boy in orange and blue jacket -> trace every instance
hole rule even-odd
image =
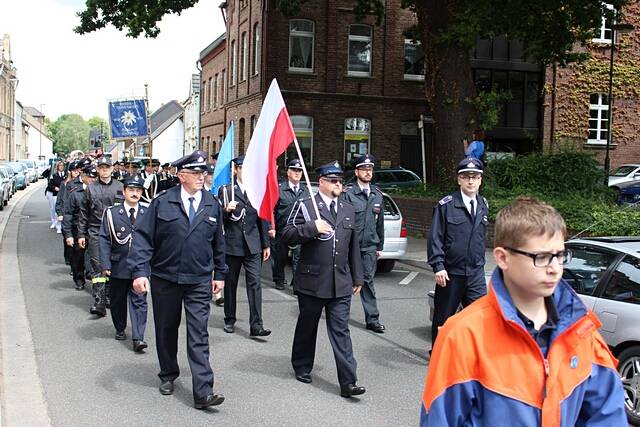
[[[607,426],[627,426],[622,385],[616,369],[617,362],[597,330],[601,325],[562,277],[563,265],[572,255],[565,249],[566,227],[561,215],[551,206],[532,198],[518,198],[498,213],[495,225],[494,256],[498,266],[493,273],[489,287],[489,293],[446,322],[440,331],[433,353],[424,391],[420,421],[421,426]]]

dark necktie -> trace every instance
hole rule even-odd
[[[330,212],[332,217],[335,223],[337,217],[336,206],[335,200],[330,203]]]
[[[195,218],[196,214],[194,206],[195,197],[189,197],[189,209],[188,214],[189,222],[192,223]]]
[[[130,208],[129,210],[129,214],[130,224],[133,226],[135,222],[135,208]]]
[[[296,186],[294,186],[293,189],[295,195],[297,196],[298,194],[298,187]]]
[[[366,199],[367,197],[368,199],[369,190],[366,188],[365,187],[362,191]]]
[[[474,201],[472,200],[470,200],[470,213],[472,218],[475,218],[475,214]]]

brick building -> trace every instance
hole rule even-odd
[[[546,151],[555,151],[564,146],[569,145],[595,153],[599,161],[603,164],[607,144],[610,114],[608,96],[610,60],[611,52],[611,22],[603,19],[600,28],[596,29],[596,35],[587,46],[576,48],[581,51],[588,51],[592,58],[581,64],[573,64],[567,67],[550,67],[546,73],[546,87],[543,142]],[[610,149],[611,168],[613,169],[623,163],[640,163],[640,140],[638,136],[640,129],[640,69],[638,65],[640,58],[640,3],[632,2],[624,9],[623,22],[632,24],[635,30],[627,34],[616,33],[613,76],[613,131]]]
[[[388,0],[385,18],[379,26],[371,15],[358,23],[351,11],[355,2],[346,0],[311,0],[305,3],[299,16],[287,18],[277,11],[273,0],[229,0],[222,5],[226,22],[226,33],[201,52],[201,147],[210,151],[219,150],[228,122],[233,120],[236,128],[235,147],[237,153],[245,153],[258,117],[264,97],[272,79],[277,78],[290,114],[306,163],[315,166],[337,159],[342,163],[350,163],[355,156],[369,152],[388,165],[403,165],[421,174],[418,120],[427,111],[424,93],[423,56],[420,45],[405,38],[405,34],[416,22],[412,12],[400,8],[400,0]],[[294,155],[291,148],[287,155]]]

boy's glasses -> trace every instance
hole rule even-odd
[[[529,257],[532,259],[535,267],[541,267],[541,268],[550,266],[552,263],[554,258],[557,259],[559,265],[563,265],[571,261],[572,256],[572,252],[568,249],[555,253],[544,252],[540,253],[532,253],[509,247],[504,247],[509,251]]]

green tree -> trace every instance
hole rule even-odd
[[[50,136],[54,143],[54,151],[60,154],[67,154],[74,150],[82,150],[84,151],[89,149],[89,136],[90,124],[77,114],[63,114],[56,121],[50,124],[49,129]]]
[[[415,12],[418,20],[418,32],[425,54],[425,95],[434,120],[436,163],[439,169],[452,172],[462,152],[461,137],[470,135],[478,120],[474,105],[487,105],[473,101],[478,97],[473,81],[469,52],[479,38],[503,36],[524,42],[529,56],[538,59],[544,66],[555,63],[560,65],[585,58],[585,54],[574,51],[575,43],[585,43],[593,37],[595,29],[600,27],[603,14],[612,18],[612,13],[603,2],[591,0],[402,0],[402,6]],[[86,9],[78,13],[80,24],[74,30],[82,35],[111,24],[120,30],[126,29],[129,36],[136,37],[143,33],[147,37],[156,37],[160,31],[156,24],[165,14],[178,13],[193,6],[198,0],[129,1],[113,0],[87,0]],[[384,18],[385,0],[355,0],[354,12],[358,20],[368,14],[376,15],[379,24]],[[277,8],[287,16],[296,15],[307,0],[274,0]],[[606,0],[618,10],[630,0]],[[449,179],[446,173],[440,179]]]

